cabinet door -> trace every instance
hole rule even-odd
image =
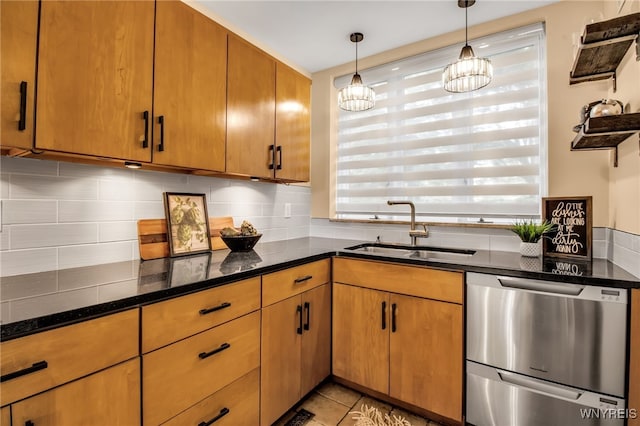
[[[228,75],[226,172],[273,179],[275,109],[275,61],[263,52],[241,39],[230,34],[228,38]]]
[[[301,357],[301,384],[300,399],[310,391],[330,374],[331,360],[331,289],[329,284],[325,284],[302,294],[303,316],[303,327]]]
[[[0,110],[1,123],[0,132],[1,137],[0,143],[3,147],[32,148],[33,140],[33,133],[35,78],[35,67],[37,40],[38,10],[38,1],[28,0],[7,1],[3,0],[0,4],[1,25],[0,30],[1,49],[0,60],[1,85],[0,92],[1,99]]]
[[[0,426],[11,426],[11,417],[10,408],[11,407],[7,406],[0,409]]]
[[[140,374],[139,357],[70,383],[19,402],[12,405],[13,424],[24,425],[30,421],[37,426],[56,425],[119,425],[128,426],[140,423]]]
[[[261,360],[261,425],[266,426],[270,425],[296,403],[300,398],[300,348],[302,336],[302,311],[301,296],[294,296],[262,309],[262,337]]]
[[[451,419],[461,420],[462,408],[463,326],[463,310],[461,305],[392,294],[391,299],[391,319],[392,325],[390,341],[390,396],[403,401],[423,408]]]
[[[225,162],[226,82],[227,30],[184,3],[176,0],[157,2],[154,89],[154,144],[153,163],[224,172]],[[158,122],[159,115],[163,117],[163,130]]]
[[[628,407],[636,409],[637,414],[634,419],[629,419],[628,426],[640,426],[640,289],[633,289],[631,292],[630,342],[629,373],[629,402]]]
[[[150,112],[152,101],[154,18],[155,1],[72,1],[48,0],[41,3],[38,74],[38,89],[36,126],[38,130],[35,145],[39,148],[66,152],[140,161],[151,161],[150,148],[143,148],[145,129],[144,111]]]
[[[290,181],[309,181],[310,153],[310,80],[282,63],[277,63],[276,72],[276,126],[275,130],[276,156],[276,163],[275,178]]]
[[[386,292],[339,284],[334,284],[333,289],[333,374],[337,376],[379,392],[387,394],[389,390],[389,296]]]

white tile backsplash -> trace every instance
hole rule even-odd
[[[0,252],[0,276],[8,276],[47,271],[54,270],[58,267],[57,248],[47,248],[45,249],[15,250],[8,250]]]
[[[33,175],[10,174],[10,199],[47,199],[70,200],[97,200],[97,180],[85,177],[79,178],[56,177]],[[23,160],[14,158],[13,160]]]
[[[124,201],[61,201],[59,207],[59,214],[58,219],[60,223],[69,222],[92,222],[115,221],[129,221],[133,220],[134,207],[133,203]]]
[[[16,225],[11,228],[10,250],[63,246],[79,244],[84,244],[97,243],[98,231],[98,227],[97,223],[76,223],[72,224],[46,224]]]
[[[2,225],[22,224],[57,223],[57,201],[53,200],[15,200],[3,199],[2,202],[3,207],[2,212]]]

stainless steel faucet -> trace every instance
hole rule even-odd
[[[389,205],[395,205],[402,204],[409,205],[411,214],[410,215],[411,220],[410,225],[410,230],[409,234],[411,238],[411,243],[413,246],[417,245],[417,238],[428,238],[428,230],[426,225],[422,224],[424,230],[416,230],[415,211],[415,205],[410,201],[394,201],[390,200],[386,202]]]

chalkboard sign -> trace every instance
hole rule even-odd
[[[556,231],[543,240],[543,256],[572,258],[591,259],[592,255],[591,247],[592,243],[592,197],[547,197],[542,199],[542,218],[556,225]]]

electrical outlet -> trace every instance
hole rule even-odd
[[[289,203],[285,203],[284,206],[284,217],[286,218],[290,218],[291,216],[291,204]]]
[[[2,231],[2,200],[0,200],[0,234]]]

